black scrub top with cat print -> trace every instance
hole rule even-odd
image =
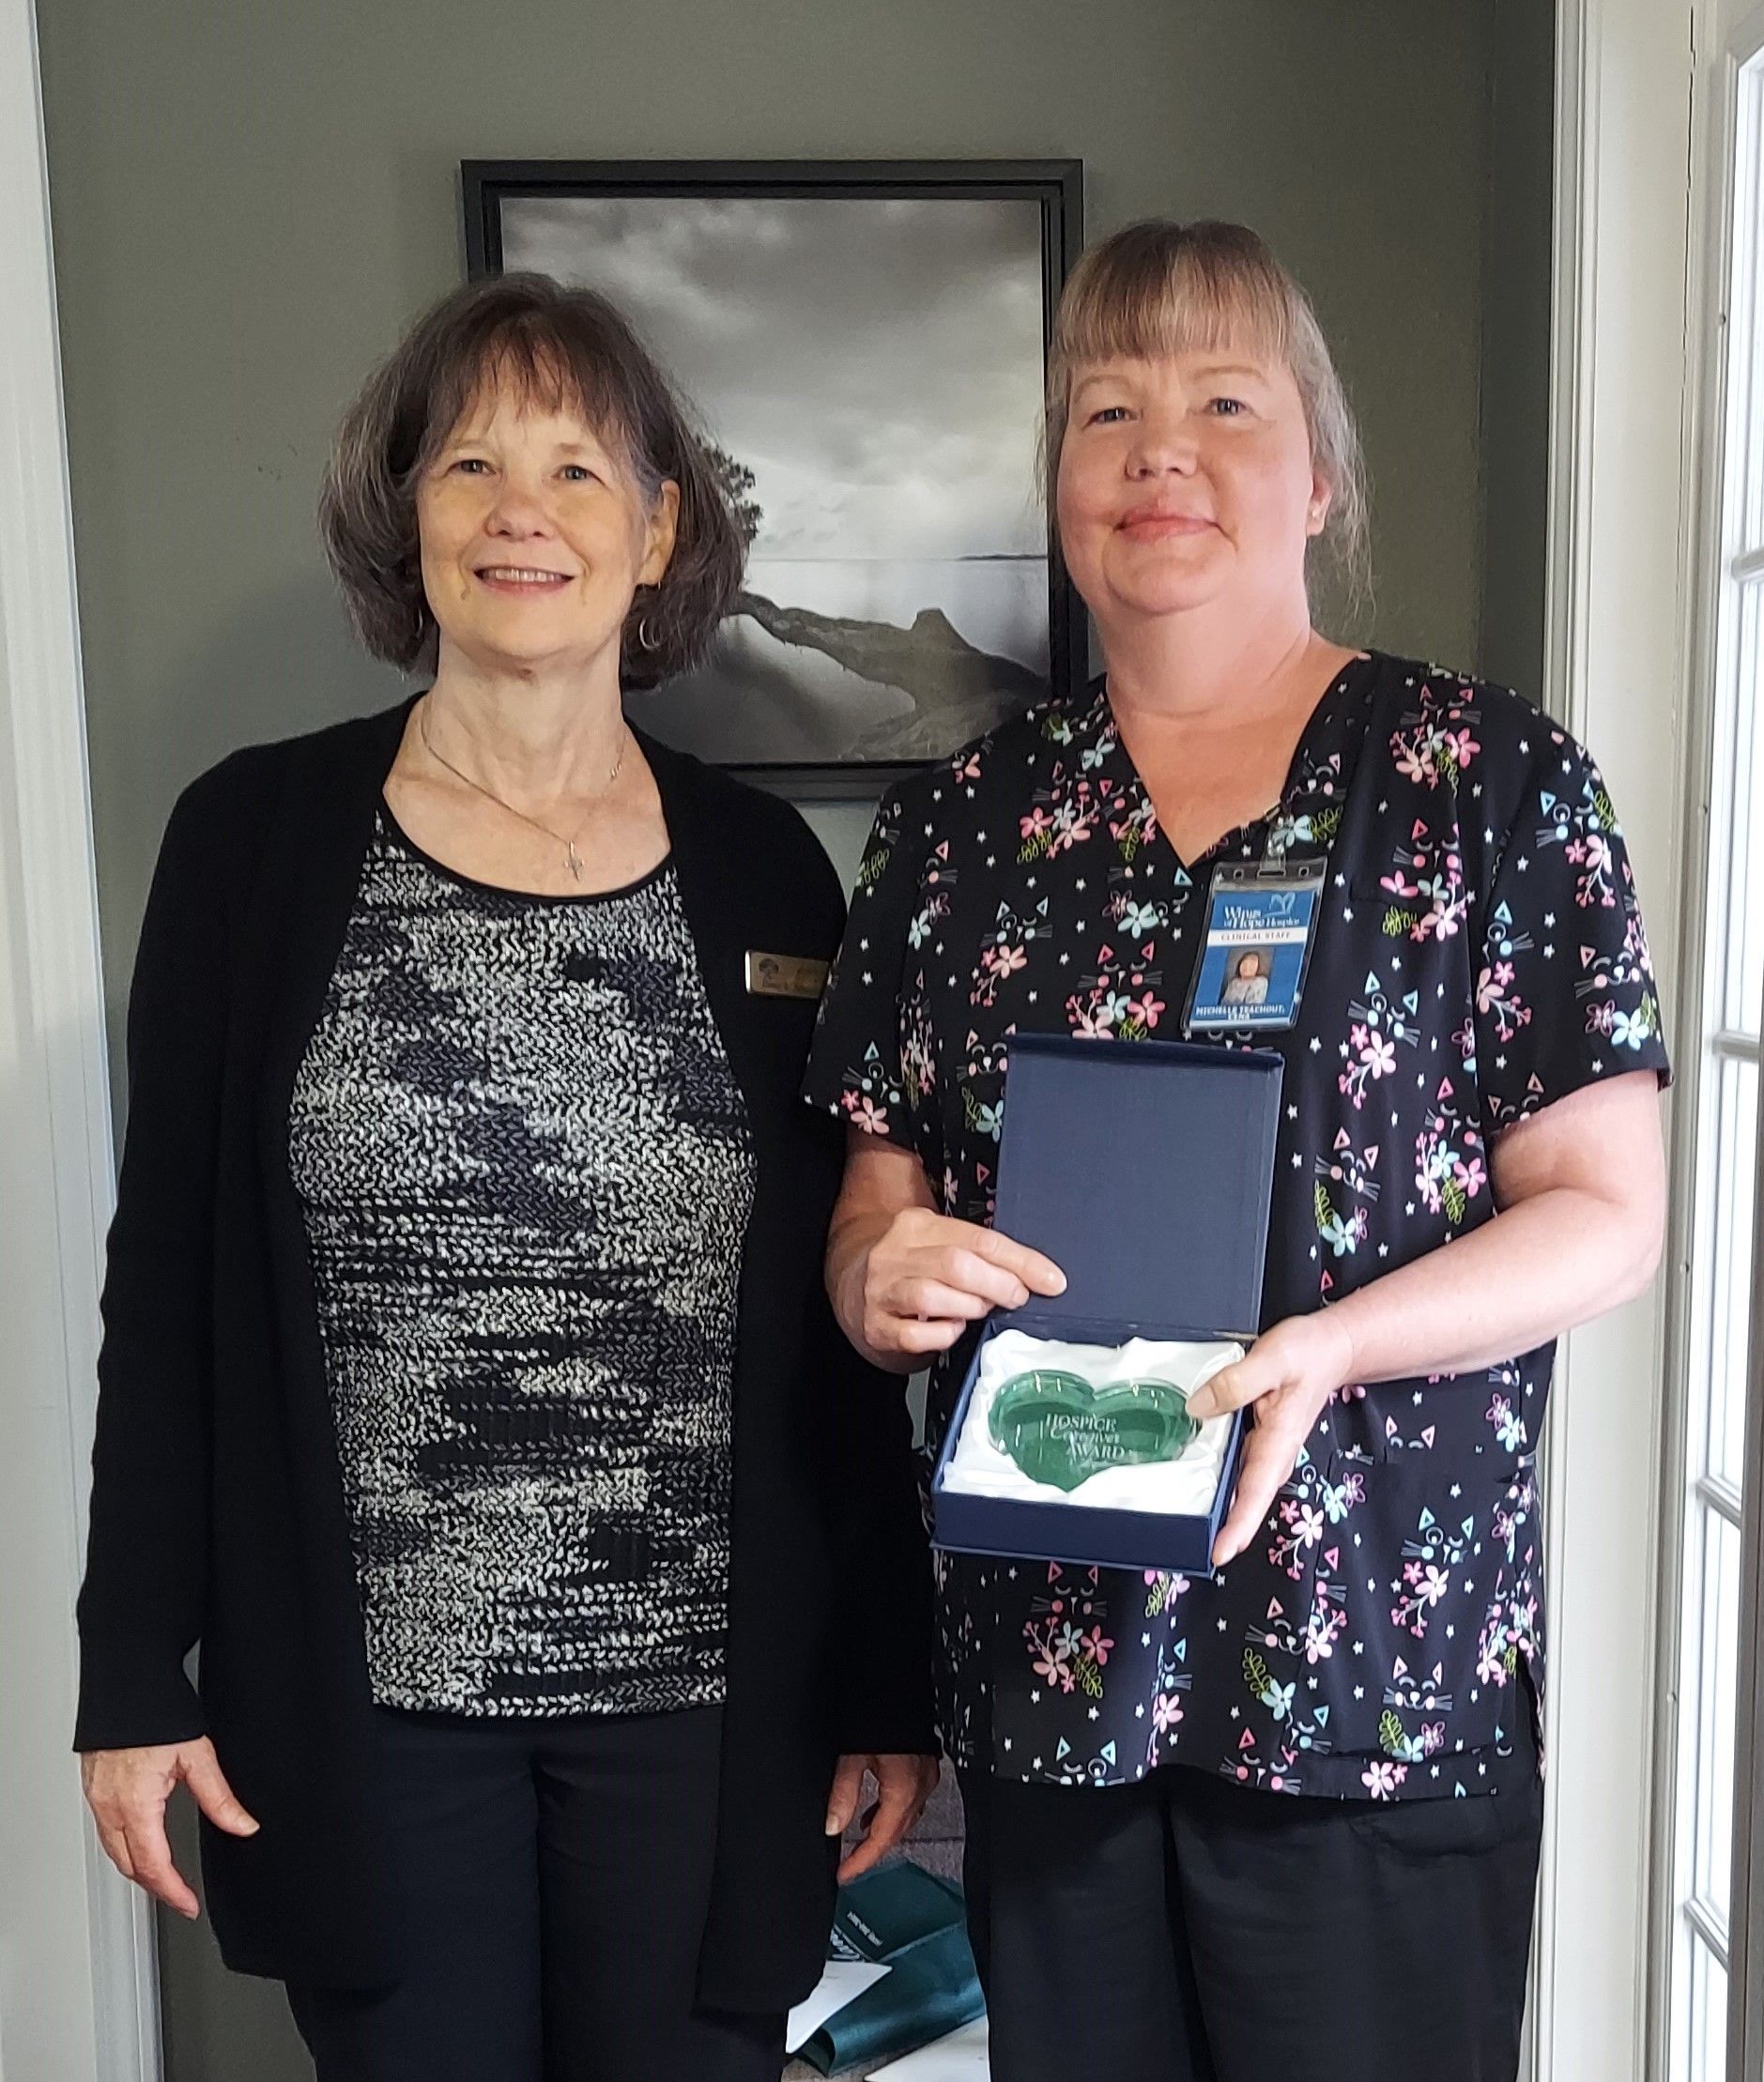
[[[1100,685],[1042,706],[906,784],[881,806],[810,1063],[806,1096],[918,1154],[943,1212],[990,1221],[1006,1063],[1014,1032],[1177,1037],[1215,865],[1278,847],[1327,856],[1326,899],[1296,1027],[1253,1038],[1286,1060],[1261,1325],[1317,1309],[1490,1219],[1489,1143],[1503,1128],[1580,1087],[1636,1070],[1669,1075],[1651,967],[1624,844],[1599,771],[1584,749],[1514,693],[1376,652],[1350,663],[1312,712],[1277,808],[1185,865],[1161,833]],[[954,1760],[1020,1781],[1099,1785],[1131,1782],[1172,1760],[1281,1793],[1380,1799],[1496,1791],[1534,1767],[1513,1735],[1544,1682],[1543,1547],[1535,1468],[1554,1343],[1470,1373],[1345,1386],[1330,1401],[1257,1539],[1214,1580],[939,1554],[942,1731]],[[936,1454],[974,1340],[971,1333],[930,1374],[928,1454]],[[1132,1180],[1115,1182],[1120,1220],[1133,1220]]]

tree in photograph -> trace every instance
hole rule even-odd
[[[874,747],[865,739],[855,748],[855,757],[932,758],[990,725],[1003,710],[1026,706],[1046,691],[1044,679],[1010,658],[987,652],[965,640],[939,608],[921,609],[908,629],[875,620],[821,614],[803,607],[781,605],[759,592],[744,589],[732,608],[732,617],[747,617],[779,645],[820,652],[857,677],[899,689],[912,697],[915,712],[911,719],[893,716],[877,733]],[[754,470],[708,439],[705,453],[749,550],[764,522]]]
[[[744,546],[750,549],[763,522],[763,513],[755,497],[756,478],[752,468],[738,461],[714,442],[706,441],[705,448],[711,466],[743,536]]]

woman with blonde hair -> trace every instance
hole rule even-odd
[[[1279,1050],[1284,1072],[1260,1339],[1189,1405],[1252,1415],[1234,1500],[1204,1580],[949,1554],[941,1561],[942,1724],[966,1796],[970,1921],[988,1990],[998,2082],[1397,2077],[1487,2082],[1515,2074],[1540,1833],[1544,1585],[1535,1459],[1557,1335],[1641,1290],[1662,1246],[1664,1171],[1656,1092],[1668,1072],[1647,945],[1621,834],[1589,754],[1519,696],[1450,671],[1332,641],[1311,622],[1312,552],[1361,563],[1366,513],[1355,426],[1311,306],[1259,237],[1234,224],[1142,222],[1087,253],[1065,290],[1050,362],[1047,468],[1061,556],[1092,614],[1106,667],[883,802],[810,1065],[809,1095],[847,1117],[849,1156],[827,1263],[834,1307],[857,1348],[882,1367],[931,1366],[929,1432],[938,1445],[982,1319],[1064,1285],[1061,1268],[990,1226],[1004,1072],[1014,1033],[1181,1036]],[[1217,1009],[1192,997],[1216,877],[1304,863],[1322,889],[1301,991],[1273,970],[1260,998]],[[1131,1223],[1132,1180],[1110,1182]]]

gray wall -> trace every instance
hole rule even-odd
[[[395,683],[353,653],[316,554],[310,516],[326,441],[345,399],[411,314],[461,275],[455,165],[462,157],[1082,156],[1093,234],[1141,213],[1230,214],[1261,227],[1314,293],[1364,422],[1374,489],[1377,601],[1362,630],[1386,645],[1537,682],[1548,180],[1548,0],[542,0],[249,7],[219,0],[39,0],[107,975],[117,1018],[159,832],[176,788],[235,743],[299,730],[391,698]],[[164,1933],[166,2027],[174,2082],[272,2082],[306,2072],[270,1989],[221,1977],[206,1933],[178,1924]],[[854,857],[864,814],[847,804],[816,819],[846,864]]]
[[[1543,0],[1493,0],[1482,292],[1481,444],[1482,575],[1480,670],[1537,698],[1540,691],[1546,585],[1549,320],[1552,221],[1550,171],[1553,135],[1555,8]]]

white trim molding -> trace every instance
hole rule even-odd
[[[70,1750],[75,1660],[72,1616],[89,1460],[102,1241],[114,1193],[108,1078],[44,139],[33,0],[0,0],[0,2068],[30,2082],[157,2082],[161,2069],[152,1918],[145,1899],[109,1868],[91,1840]]]
[[[1756,585],[1764,564],[1752,543],[1748,497],[1760,407],[1753,348],[1760,327],[1756,268],[1759,114],[1757,79],[1741,83],[1764,52],[1764,8],[1755,0],[1697,0],[1689,348],[1697,381],[1690,440],[1695,468],[1695,557],[1687,650],[1693,671],[1693,705],[1688,720],[1686,974],[1694,959],[1722,993],[1711,1005],[1686,995],[1685,1031],[1705,1037],[1705,1056],[1758,1059],[1720,1024],[1727,1017],[1727,917],[1722,896],[1733,875],[1731,819],[1745,813],[1728,792],[1734,715],[1725,710],[1741,678],[1734,585]],[[1713,1504],[1741,1532],[1738,1699],[1732,1762],[1733,1860],[1727,1931],[1702,1930],[1709,1950],[1726,1961],[1728,2006],[1726,2073],[1734,2077],[1764,2075],[1764,1994],[1757,1968],[1764,1952],[1764,1660],[1757,1642],[1764,1591],[1764,1193],[1755,1197],[1744,1495],[1699,1472],[1680,1426],[1664,1494],[1678,1508],[1661,1563],[1672,1620],[1689,1611],[1684,1500],[1693,1493]],[[1697,1903],[1680,1907],[1690,1845],[1673,1840],[1693,1828],[1691,1774],[1673,1748],[1663,1756],[1653,1942],[1654,2049],[1662,2075],[1674,2072],[1673,1998],[1691,2009],[1682,1961],[1681,1917],[1703,1928]],[[1717,1097],[1691,1081],[1684,1105],[1702,1118],[1698,1136],[1684,1136],[1677,1184],[1686,1244],[1674,1255],[1680,1315],[1690,1315],[1690,1229],[1713,1221],[1713,1206],[1697,1209],[1697,1188],[1713,1195],[1709,1156],[1718,1131]],[[1699,1360],[1689,1322],[1674,1324],[1674,1376],[1694,1379]],[[1690,1683],[1692,1647],[1663,1631],[1663,1646]],[[1754,1157],[1764,1179],[1764,1134]],[[1665,1715],[1661,1727],[1676,1739],[1680,1728]]]
[[[1622,816],[1649,921],[1670,1033],[1680,996],[1689,552],[1695,503],[1690,465],[1695,372],[1688,362],[1689,162],[1692,128],[1693,0],[1558,0],[1545,706],[1596,751]],[[1656,1700],[1673,1667],[1658,1653],[1657,1586],[1665,1340],[1664,1287],[1566,1340],[1543,1447],[1552,1638],[1549,1791],[1532,1993],[1532,2074],[1542,2082],[1639,2082],[1648,2075],[1649,1857]]]
[[[1752,0],[1695,0],[1685,360],[1692,380],[1686,420],[1690,559],[1685,582],[1684,878],[1680,916],[1680,1084],[1666,1355],[1675,1407],[1664,1437],[1658,1657],[1676,1681],[1661,1685],[1658,1707],[1649,1977],[1651,2074],[1677,2075],[1696,2032],[1690,1933],[1726,1967],[1729,2012],[1728,2074],[1764,2075],[1764,2003],[1756,1981],[1764,1900],[1756,1742],[1764,1724],[1757,1642],[1764,1430],[1759,1309],[1764,1301],[1764,1197],[1758,1199],[1744,1509],[1738,1490],[1701,1472],[1707,1447],[1692,1413],[1693,1385],[1707,1366],[1708,1297],[1693,1273],[1693,1244],[1718,1221],[1714,1156],[1721,1130],[1718,1092],[1704,1074],[1715,1063],[1758,1060],[1756,1041],[1725,1030],[1727,916],[1720,893],[1729,881],[1734,714],[1725,710],[1739,674],[1734,583],[1756,583],[1761,567],[1747,545],[1743,489],[1758,407],[1746,345],[1756,337],[1756,110],[1740,111],[1741,70],[1764,49],[1764,8]],[[1697,1800],[1697,1748],[1712,1732],[1699,1725],[1698,1662],[1706,1648],[1691,1617],[1706,1588],[1691,1554],[1690,1518],[1705,1503],[1741,1530],[1739,1715],[1733,1761],[1734,1870],[1726,1932],[1686,1891]],[[1752,159],[1744,172],[1735,163],[1742,145]]]
[[[1764,1952],[1764,1193],[1755,1204],[1752,1316],[1742,1555],[1739,1717],[1734,1761],[1735,1844],[1729,1952],[1729,2000],[1727,2074],[1734,2077],[1764,2075],[1764,1992],[1758,1974],[1746,1968]],[[1758,1144],[1759,1177],[1764,1177],[1764,1130]]]

